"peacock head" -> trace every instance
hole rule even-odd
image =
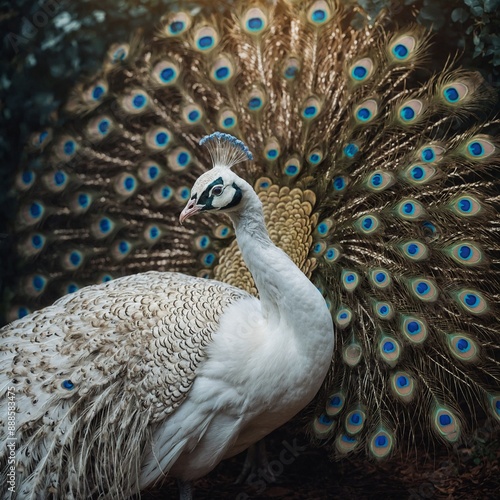
[[[196,181],[191,192],[191,198],[180,215],[179,220],[181,224],[188,218],[201,211],[219,211],[230,212],[238,209],[243,198],[244,192],[248,188],[248,184],[231,171],[231,167],[240,162],[253,159],[252,154],[244,143],[231,135],[220,132],[216,132],[200,139],[200,144],[207,147],[213,162],[213,168],[200,176]]]

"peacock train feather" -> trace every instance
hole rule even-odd
[[[460,442],[485,415],[498,425],[500,418],[499,327],[497,323],[499,294],[499,190],[500,140],[495,131],[499,121],[489,115],[496,96],[477,73],[461,69],[451,60],[437,75],[425,72],[431,51],[429,35],[418,26],[392,27],[382,15],[357,31],[349,25],[355,11],[331,0],[296,2],[278,0],[271,5],[263,1],[237,2],[228,11],[168,11],[152,37],[111,46],[100,72],[75,87],[58,124],[33,136],[15,182],[20,204],[16,224],[19,284],[11,300],[9,319],[18,318],[84,286],[148,270],[174,271],[214,278],[256,295],[256,288],[240,254],[231,225],[206,216],[178,228],[177,215],[190,196],[189,186],[208,166],[208,154],[195,146],[201,137],[215,130],[231,133],[248,144],[256,159],[244,176],[250,178],[262,202],[270,235],[324,294],[338,332],[331,369],[317,398],[310,434],[327,444],[336,458],[351,453],[365,453],[379,460],[422,441]]]

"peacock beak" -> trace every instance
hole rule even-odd
[[[191,199],[181,213],[179,217],[179,221],[181,225],[182,225],[185,220],[190,217],[202,210],[203,206],[204,205],[197,205],[195,200]]]

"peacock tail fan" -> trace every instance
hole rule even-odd
[[[33,135],[15,181],[20,206],[14,229],[17,241],[19,283],[10,304],[9,320],[22,316],[84,286],[151,269],[180,272],[221,280],[256,294],[255,286],[238,249],[231,225],[206,216],[179,226],[178,214],[190,196],[190,185],[210,164],[209,153],[198,145],[200,138],[216,130],[242,139],[254,154],[254,160],[235,167],[251,180],[262,202],[270,235],[323,293],[336,325],[336,349],[329,374],[315,402],[315,412],[308,425],[313,437],[329,445],[334,456],[365,452],[379,460],[420,440],[457,443],[486,415],[498,427],[500,412],[498,299],[499,291],[498,209],[500,140],[494,129],[499,125],[490,114],[496,96],[477,73],[460,69],[452,59],[438,74],[425,73],[431,54],[429,34],[417,26],[397,28],[383,15],[356,31],[349,23],[358,12],[329,0],[294,2],[278,0],[272,5],[265,1],[237,2],[228,9],[173,10],[165,15],[152,37],[111,46],[100,72],[77,85],[54,127]]]

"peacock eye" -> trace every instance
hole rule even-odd
[[[223,190],[223,186],[217,185],[218,186],[214,186],[211,192],[211,194],[215,196],[219,196],[222,194]]]

